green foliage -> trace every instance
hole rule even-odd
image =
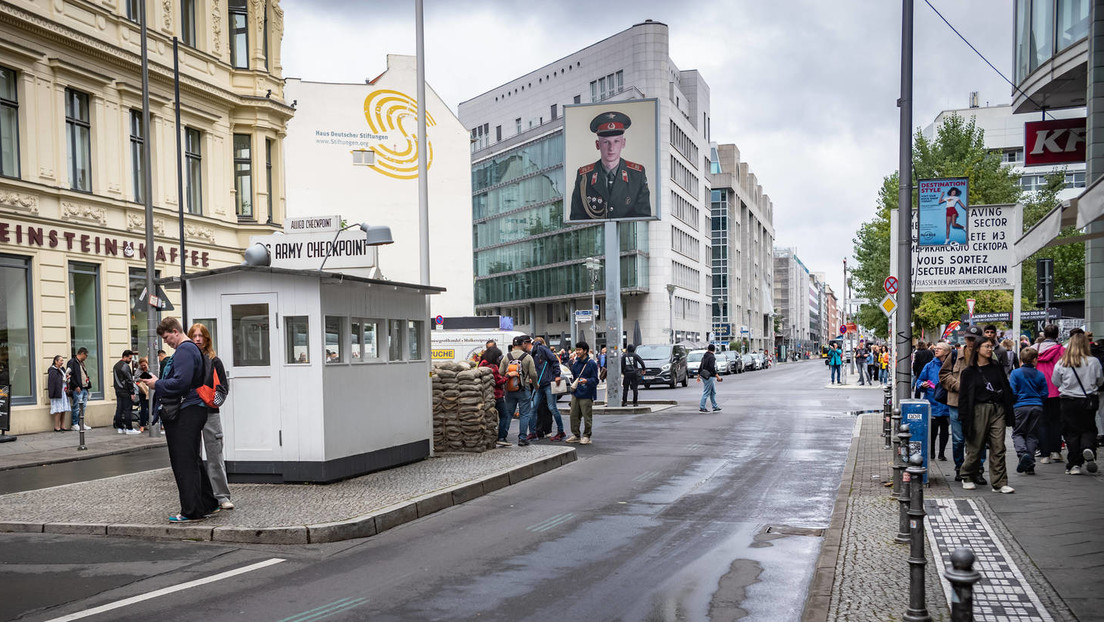
[[[972,119],[968,121],[953,114],[939,128],[934,139],[930,140],[918,132],[914,140],[913,157],[914,189],[918,179],[949,177],[965,177],[969,179],[969,205],[989,205],[1015,203],[1021,199],[1019,175],[1002,166],[1000,156],[985,149],[983,131],[977,128]],[[854,239],[857,266],[853,272],[854,286],[861,297],[869,298],[871,303],[860,308],[857,317],[860,324],[875,331],[877,336],[888,337],[888,326],[884,315],[876,305],[884,297],[883,282],[888,275],[896,272],[896,267],[889,266],[890,244],[890,217],[896,217],[898,202],[899,174],[895,173],[884,178],[874,218],[861,226]],[[966,298],[976,299],[975,312],[1004,311],[1012,308],[1012,294],[1006,291],[983,291],[979,292],[938,292],[913,295],[913,323],[930,333],[940,326],[958,318],[966,309]],[[912,207],[916,207],[917,195],[913,193]]]
[[[1038,301],[1035,287],[1037,275],[1036,260],[1043,258],[1054,258],[1054,271],[1053,300],[1078,299],[1084,298],[1085,272],[1085,259],[1084,242],[1045,248],[1023,262],[1022,267],[1024,308],[1033,308]],[[1044,187],[1028,197],[1024,204],[1024,225],[1026,230],[1038,222],[1058,204],[1057,194],[1064,187],[1065,169],[1048,175]],[[1080,233],[1073,226],[1063,229],[1059,237],[1068,237]]]

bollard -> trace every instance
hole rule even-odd
[[[954,551],[950,556],[952,568],[944,572],[944,577],[952,584],[951,611],[951,622],[973,622],[973,587],[983,576],[972,568],[976,558],[973,552],[967,548],[961,548]]]
[[[83,408],[79,410],[78,424],[79,426],[79,442],[78,451],[88,450],[85,443],[85,414]]]
[[[899,450],[897,463],[894,467],[900,475],[901,483],[901,489],[899,494],[896,498],[899,503],[899,529],[894,541],[898,543],[906,543],[910,541],[908,512],[910,501],[910,490],[913,486],[913,481],[911,475],[906,469],[909,459],[910,449],[909,445],[911,436],[910,427],[906,424],[899,427]],[[917,487],[922,486],[922,479],[914,483]]]
[[[888,386],[884,388],[883,407],[883,435],[885,439],[884,449],[891,449],[892,445],[892,423],[891,419],[892,409],[892,388]]]
[[[926,472],[920,454],[909,458],[910,465],[906,472],[909,477],[910,503],[908,512],[910,541],[909,574],[909,606],[903,618],[904,622],[930,622],[932,618],[926,608],[925,569],[926,564],[925,553],[925,529],[924,522],[926,514],[923,508],[923,477]]]
[[[893,454],[891,461],[893,472],[893,485],[891,493],[891,497],[895,499],[899,497],[901,489],[902,478],[904,466],[901,462],[900,457],[900,439],[899,434],[895,433],[892,436],[892,442]],[[891,416],[892,420],[892,430],[899,431],[900,411],[895,408]]]

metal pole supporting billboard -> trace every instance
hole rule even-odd
[[[416,82],[418,109],[418,178],[419,200],[420,283],[427,286],[430,282],[430,257],[427,163],[427,150],[426,119],[427,113],[425,80],[424,43],[423,0],[415,0],[416,16]]]
[[[607,389],[606,406],[621,407],[621,387],[620,360],[622,345],[622,316],[620,296],[620,242],[617,221],[608,221],[603,224],[605,231],[605,255],[606,297],[605,314],[607,326],[607,362]]]
[[[913,0],[902,0],[902,23],[901,94],[898,104],[900,108],[899,199],[898,217],[899,221],[897,244],[898,248],[896,269],[899,286],[896,329],[894,333],[896,348],[895,384],[898,401],[909,398],[911,385],[912,281],[911,259],[912,227],[912,140],[913,34]]]

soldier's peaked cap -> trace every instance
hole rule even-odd
[[[623,113],[615,111],[610,111],[601,113],[593,119],[590,125],[590,130],[600,136],[614,136],[621,135],[631,126],[631,119]]]

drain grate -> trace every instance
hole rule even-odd
[[[798,536],[823,537],[825,529],[797,527],[785,525],[770,525],[765,528],[764,533],[789,536]]]

